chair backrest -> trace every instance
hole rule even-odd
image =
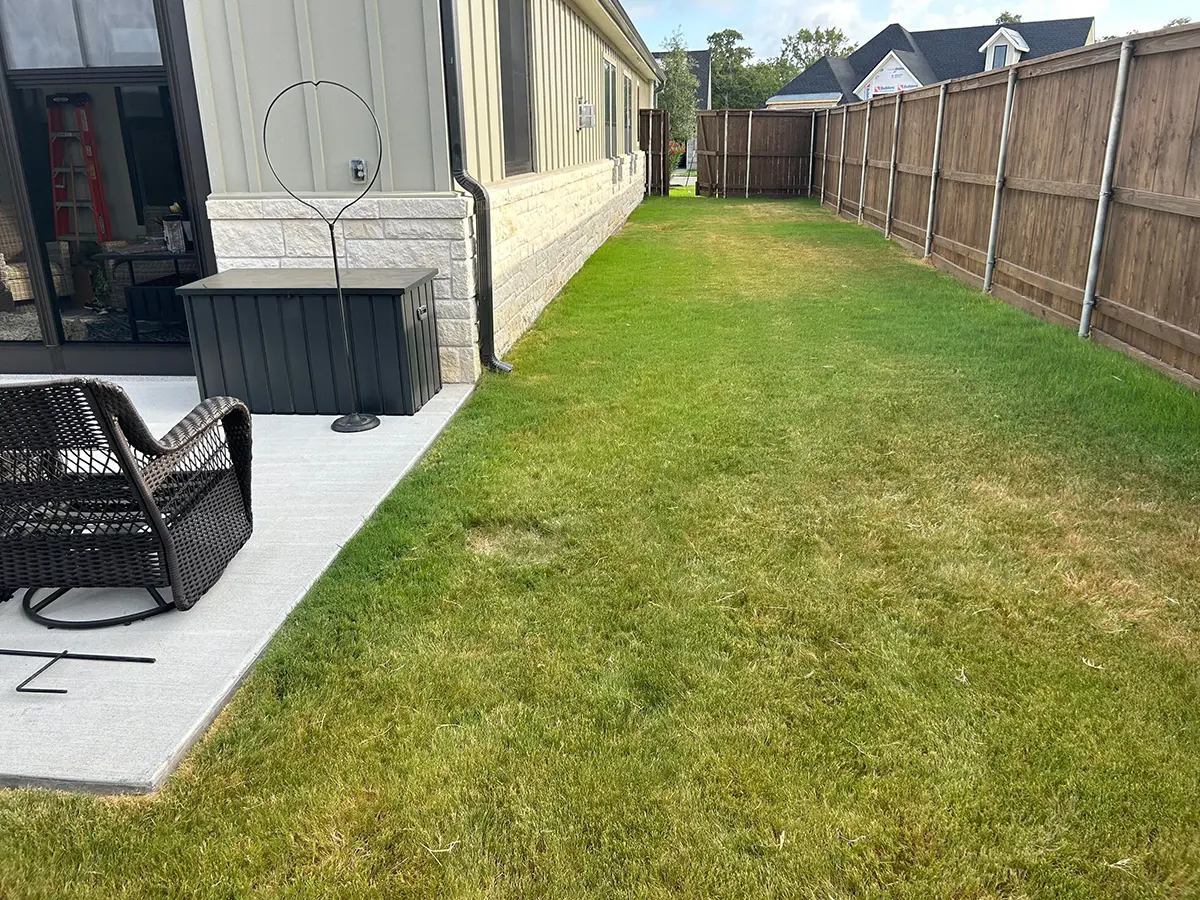
[[[97,393],[114,386],[86,379],[75,379],[56,382],[0,385],[0,536],[37,529],[86,528],[90,520],[102,528],[112,524],[111,505],[128,507],[138,496],[124,473],[121,451],[111,441],[102,417],[109,415]]]

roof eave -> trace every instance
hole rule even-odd
[[[619,0],[590,0],[590,4],[600,8],[617,27],[620,34],[639,58],[644,62],[649,74],[659,85],[665,81],[665,72],[651,52]],[[581,6],[590,5],[585,1]]]

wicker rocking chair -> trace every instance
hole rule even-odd
[[[32,620],[57,628],[90,628],[129,623],[174,609],[187,610],[212,586],[251,534],[251,419],[241,401],[223,397],[204,401],[160,440],[153,436],[123,390],[103,380],[81,379],[0,386],[0,599],[9,599],[18,588],[27,588],[22,608]],[[155,601],[149,609],[99,620],[51,619],[41,612],[73,588],[144,588]],[[170,587],[170,602],[158,589]],[[54,589],[39,601],[38,592]]]

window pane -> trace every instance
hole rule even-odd
[[[993,68],[998,68],[1006,65],[1007,50],[1007,46],[1003,44],[996,44],[993,49]]]
[[[499,0],[499,27],[503,130],[505,153],[505,175],[511,175],[533,172],[526,7],[526,0]]]
[[[625,138],[625,153],[633,153],[632,125],[633,109],[633,92],[632,81],[630,77],[626,76],[624,82],[625,91],[624,96],[625,111],[624,116]]]
[[[89,66],[124,66],[161,65],[162,61],[152,0],[77,0],[83,32],[86,61]]]
[[[605,100],[605,148],[606,156],[611,158],[616,156],[616,98],[615,67],[606,60],[604,72]]]
[[[162,61],[152,0],[0,0],[3,17],[4,44],[12,69],[160,65]]]
[[[83,64],[72,0],[0,0],[3,16],[4,45],[10,69],[67,67],[77,67]]]

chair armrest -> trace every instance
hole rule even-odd
[[[249,412],[245,405],[238,399],[229,397],[214,397],[201,402],[164,436],[156,442],[160,453],[171,453],[183,448],[210,428],[224,420],[227,415],[239,410],[248,418]]]
[[[230,414],[239,411],[249,423],[249,411],[241,401],[230,397],[217,397],[202,401],[177,424],[161,438],[155,438],[121,391],[120,396],[125,402],[114,404],[116,408],[111,411],[117,419],[121,432],[132,448],[147,457],[155,458],[178,452]]]
[[[242,495],[247,516],[252,521],[251,496],[252,424],[248,408],[238,399],[227,397],[216,397],[201,402],[161,439],[152,439],[143,424],[141,433],[125,431],[127,439],[145,458],[140,467],[140,475],[161,513],[170,521],[181,515],[207,490],[213,476],[231,466]]]

